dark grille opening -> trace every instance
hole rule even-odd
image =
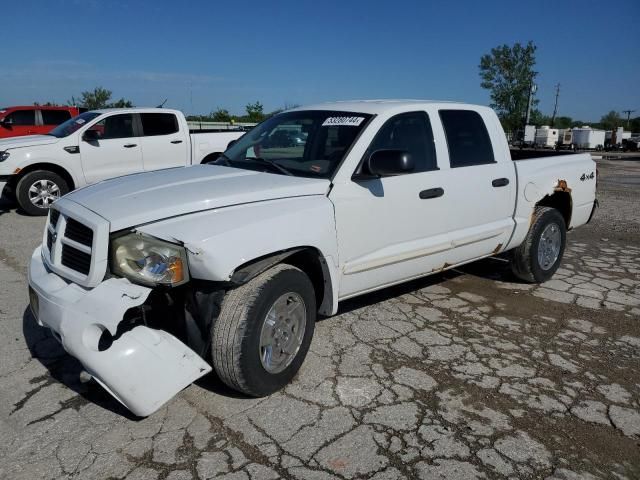
[[[62,256],[61,261],[62,265],[86,275],[89,274],[91,262],[91,255],[83,252],[75,248],[68,245],[63,245],[62,250]]]
[[[49,251],[51,251],[52,246],[53,242],[53,235],[50,230],[47,229],[47,246]]]
[[[91,247],[93,239],[93,232],[90,228],[71,218],[67,218],[67,222],[65,230],[65,237],[87,246]]]
[[[49,214],[50,224],[54,227],[56,226],[60,215],[59,211],[52,208],[49,209]]]

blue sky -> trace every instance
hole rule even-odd
[[[537,57],[539,109],[549,114],[553,111],[554,84],[561,83],[559,114],[594,121],[610,110],[640,109],[640,0],[623,0],[610,4],[595,1],[567,2],[552,1],[520,2],[465,1],[441,2],[395,0],[384,2],[347,0],[337,1],[178,1],[72,0],[42,1],[3,1],[0,52],[0,105],[66,100],[98,85],[111,89],[116,97],[127,97],[139,106],[154,106],[167,98],[167,105],[192,113],[207,113],[219,106],[240,114],[247,103],[260,100],[269,111],[287,104],[363,98],[428,98],[489,104],[489,94],[479,86],[478,66],[481,55],[498,45],[531,40],[538,46]]]

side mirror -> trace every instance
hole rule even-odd
[[[89,129],[84,132],[82,139],[87,142],[94,142],[98,140],[99,138],[98,132],[95,130]]]
[[[410,153],[402,150],[377,150],[371,154],[365,163],[364,173],[374,176],[384,177],[404,174],[412,172],[416,166]]]
[[[7,127],[11,126],[13,124],[13,120],[10,118],[7,118],[0,120],[0,124]]]

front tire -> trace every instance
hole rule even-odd
[[[511,261],[511,267],[514,275],[528,283],[542,283],[550,279],[559,267],[562,259],[566,244],[566,227],[564,218],[557,209],[546,207],[536,207],[532,223],[526,237],[520,246],[513,250]]]
[[[16,198],[19,206],[27,214],[35,216],[42,216],[47,214],[49,206],[56,200],[65,194],[69,192],[69,187],[66,181],[59,175],[53,172],[44,170],[37,170],[26,174],[18,181],[16,189]]]
[[[316,317],[316,304],[314,288],[307,275],[297,268],[289,265],[280,264],[259,275],[243,285],[228,292],[223,300],[221,311],[212,328],[212,358],[214,368],[220,379],[231,388],[254,397],[267,396],[281,389],[291,381],[304,361],[310,345],[314,330]]]

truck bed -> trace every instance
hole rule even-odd
[[[523,160],[537,158],[543,158],[552,156],[569,155],[575,155],[578,153],[571,151],[566,151],[560,150],[560,151],[545,149],[525,149],[511,148],[510,151],[512,160]]]

